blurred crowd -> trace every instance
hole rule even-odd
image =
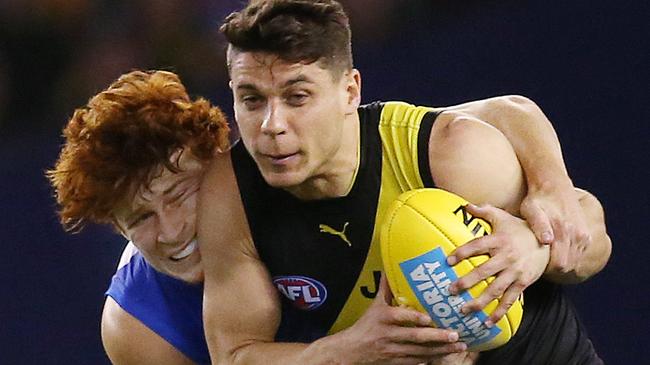
[[[0,137],[38,129],[60,129],[74,108],[84,104],[89,97],[100,90],[122,73],[138,68],[142,69],[159,68],[172,70],[180,74],[191,93],[205,95],[221,106],[230,102],[226,87],[227,78],[224,60],[224,44],[218,33],[218,27],[224,17],[242,5],[242,0],[0,0]],[[353,20],[355,42],[364,39],[379,41],[399,19],[395,17],[398,0],[348,0],[343,2]],[[427,2],[415,1],[405,9],[417,14],[418,5]]]

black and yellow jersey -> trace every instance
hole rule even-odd
[[[270,272],[275,285],[284,296],[283,321],[278,338],[294,341],[307,341],[350,326],[360,316],[376,295],[381,269],[378,240],[379,234],[378,224],[388,204],[404,191],[425,186],[434,186],[429,173],[427,152],[428,138],[438,112],[431,108],[419,108],[403,103],[390,102],[370,104],[359,108],[360,124],[359,162],[354,182],[348,194],[339,198],[311,201],[303,201],[282,190],[269,187],[264,181],[255,164],[240,143],[232,152],[235,171],[252,236],[258,253]],[[288,322],[292,322],[285,337],[284,329]]]
[[[376,296],[382,269],[379,247],[379,228],[389,204],[403,192],[418,188],[435,186],[430,171],[428,154],[430,132],[441,110],[433,108],[415,106],[402,102],[378,102],[359,107],[360,127],[359,162],[354,182],[348,195],[338,198],[309,201],[303,201],[283,190],[269,187],[259,172],[256,165],[241,143],[232,150],[233,165],[254,243],[260,257],[265,264],[282,298],[282,318],[276,340],[290,342],[308,342],[351,326],[364,312]],[[533,338],[525,327],[539,319],[525,309],[523,322],[512,343],[518,337]],[[515,348],[507,345],[497,350],[496,359],[508,348],[509,356],[520,356],[519,352],[531,350],[526,341]],[[543,289],[555,291],[557,286],[547,286]],[[571,310],[570,317],[576,317]]]

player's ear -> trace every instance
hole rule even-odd
[[[348,113],[357,113],[357,109],[361,102],[361,77],[360,72],[356,69],[351,69],[344,74],[345,83],[347,98]]]

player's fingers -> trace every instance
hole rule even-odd
[[[452,252],[450,254],[447,259],[447,263],[452,266],[466,258],[482,254],[487,254],[498,245],[498,241],[499,237],[496,235],[489,235],[487,236],[483,236],[472,240],[457,248]]]
[[[554,240],[554,233],[552,225],[547,213],[536,203],[527,200],[522,203],[520,208],[520,212],[522,216],[527,222],[539,242],[543,244],[551,244]]]
[[[569,231],[570,227],[558,219],[553,221],[553,226],[556,238],[551,248],[549,265],[553,271],[564,273],[568,270],[568,266],[570,251],[570,243],[569,239],[570,235]]]
[[[425,344],[429,346],[449,344],[457,342],[459,339],[459,334],[454,331],[446,329],[431,327],[391,327],[386,333],[387,338],[392,342],[400,343]]]
[[[572,241],[568,243],[570,246],[568,250],[567,264],[568,268],[565,268],[564,272],[575,270],[577,263],[581,261],[586,249],[591,242],[591,235],[582,236],[581,234],[576,234],[574,229],[574,239],[579,239],[576,237],[580,236],[579,241]]]
[[[490,277],[500,272],[505,269],[507,265],[501,254],[496,256],[492,257],[480,265],[471,270],[470,272],[460,278],[450,285],[449,290],[450,294],[456,295],[462,291],[471,288],[477,283]]]
[[[508,288],[509,289],[515,280],[514,275],[508,271],[504,271],[492,281],[479,297],[465,304],[461,309],[465,313],[482,310],[484,308],[493,300],[502,297]]]
[[[500,220],[504,217],[505,211],[488,204],[477,205],[470,203],[466,205],[467,212],[474,216],[481,218],[485,220],[490,223],[493,227],[498,224]]]
[[[379,357],[383,358],[382,363],[394,365],[401,364],[413,364],[428,363],[431,361],[437,361],[442,356],[453,353],[459,353],[465,351],[467,345],[460,343],[446,344],[442,345],[438,344],[433,345],[425,344],[399,343],[391,343],[384,346],[380,349]]]
[[[462,353],[456,353],[450,354],[440,355],[432,360],[426,364],[417,364],[420,365],[470,365],[474,364],[478,358],[478,352],[464,352]]]
[[[429,315],[418,311],[414,309],[405,307],[387,307],[383,319],[383,323],[393,324],[401,326],[429,326],[433,323]]]
[[[383,271],[381,274],[379,286],[376,297],[377,299],[374,301],[380,300],[384,304],[391,305],[393,298],[393,294],[389,286],[386,276]]]
[[[525,284],[517,282],[511,285],[505,292],[502,296],[497,307],[493,313],[491,314],[485,324],[489,327],[498,322],[507,312],[510,308],[520,296],[525,288]]]

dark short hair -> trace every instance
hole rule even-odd
[[[220,29],[230,44],[229,50],[248,52],[265,52],[276,54],[282,59],[289,62],[318,62],[325,68],[340,72],[352,69],[353,65],[351,49],[351,34],[348,17],[339,2],[332,0],[251,0],[245,8],[228,16]],[[227,63],[230,70],[230,55]]]

